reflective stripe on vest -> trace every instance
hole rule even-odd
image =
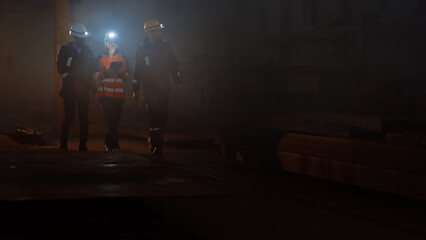
[[[120,78],[115,79],[111,78],[107,78],[102,80],[99,82],[108,83],[114,83],[114,82],[118,83],[122,83],[124,81]]]
[[[98,91],[100,92],[104,92],[105,90],[105,92],[116,93],[124,93],[124,89],[122,88],[112,88],[102,87],[98,87]]]

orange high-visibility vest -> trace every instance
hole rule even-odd
[[[100,60],[100,64],[98,80],[97,89],[98,87],[98,96],[105,96],[113,98],[124,98],[124,81],[126,81],[128,77],[127,69],[126,65],[126,61],[124,57],[117,53],[113,58],[109,57],[110,56],[104,55]],[[114,73],[108,74],[104,72],[110,68],[112,62],[123,62],[122,66],[123,74]]]

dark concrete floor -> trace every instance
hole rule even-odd
[[[89,144],[90,153],[81,153],[76,151],[60,152],[54,147],[41,147],[26,145],[25,150],[13,151],[12,147],[0,154],[0,177],[1,239],[362,239],[426,239],[426,206],[424,202],[365,190],[353,187],[248,164],[220,157],[220,146],[209,140],[169,133],[164,156],[160,159],[153,159],[148,153],[144,136],[122,137],[122,151],[118,153],[104,153],[101,138],[92,138]],[[70,149],[77,147],[77,139],[71,139]]]
[[[88,146],[90,153],[77,152],[77,138],[71,138],[69,152],[60,152],[55,145],[57,136],[49,132],[45,135],[53,146],[19,145],[3,134],[0,138],[0,230],[0,239],[426,239],[426,203],[422,201],[362,189],[346,185],[290,173],[271,168],[224,158],[221,157],[221,147],[214,138],[203,138],[169,132],[166,136],[165,153],[161,159],[153,159],[149,154],[143,127],[136,128],[122,123],[121,153],[105,153],[101,137],[91,137]]]

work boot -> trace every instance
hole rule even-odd
[[[120,148],[118,144],[113,144],[115,145],[110,146],[110,151],[113,152],[119,152],[120,150]]]
[[[110,152],[112,149],[110,141],[109,136],[107,133],[104,140],[105,146],[105,150],[106,152]]]
[[[67,143],[63,143],[63,141],[60,145],[60,147],[59,147],[61,151],[67,151],[68,150]]]
[[[59,149],[60,152],[67,152],[68,150],[69,149],[65,146],[60,146]]]
[[[162,148],[161,146],[157,146],[155,147],[151,150],[151,151],[153,155],[157,156],[161,156],[162,152]]]
[[[86,145],[80,145],[79,147],[79,151],[86,152],[88,152],[88,150]]]
[[[106,144],[105,145],[105,151],[108,152],[110,151],[110,147]]]
[[[160,155],[162,151],[162,131],[163,130],[159,129],[154,130],[150,129],[150,136],[149,140],[150,146],[150,151],[155,155]]]

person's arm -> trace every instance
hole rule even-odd
[[[175,82],[177,91],[180,91],[181,87],[181,74],[179,70],[179,66],[174,53],[170,45],[171,44],[168,44],[169,52],[168,57],[170,69],[170,72],[174,81]]]
[[[95,74],[98,70],[96,60],[93,53],[89,48],[88,50],[88,59],[89,67],[88,65],[89,70],[89,74],[88,79],[89,88],[90,92],[94,95],[97,91]]]
[[[143,62],[141,58],[142,52],[142,51],[141,47],[139,47],[136,53],[135,64],[134,72],[133,85],[133,95],[136,99],[140,90],[142,78],[142,71],[143,65],[142,67]]]
[[[59,74],[60,74],[62,78],[63,84],[67,82],[66,80],[69,75],[68,71],[72,61],[72,57],[68,56],[67,55],[66,46],[62,46],[59,52],[57,62],[57,70]]]
[[[102,58],[100,58],[99,61],[99,71],[98,80],[100,81],[106,78],[107,78],[108,73],[106,71],[106,67],[103,63]]]
[[[168,58],[169,62],[170,70],[172,77],[176,84],[181,84],[180,74],[178,62],[177,61],[174,53],[169,43],[168,45],[169,51]]]
[[[94,73],[98,71],[98,62],[96,62],[96,58],[95,58],[93,53],[89,48],[88,53],[89,70],[90,73]]]
[[[127,62],[127,61],[123,56],[123,62],[121,71],[123,78],[122,76],[123,81],[127,81],[128,77]]]

